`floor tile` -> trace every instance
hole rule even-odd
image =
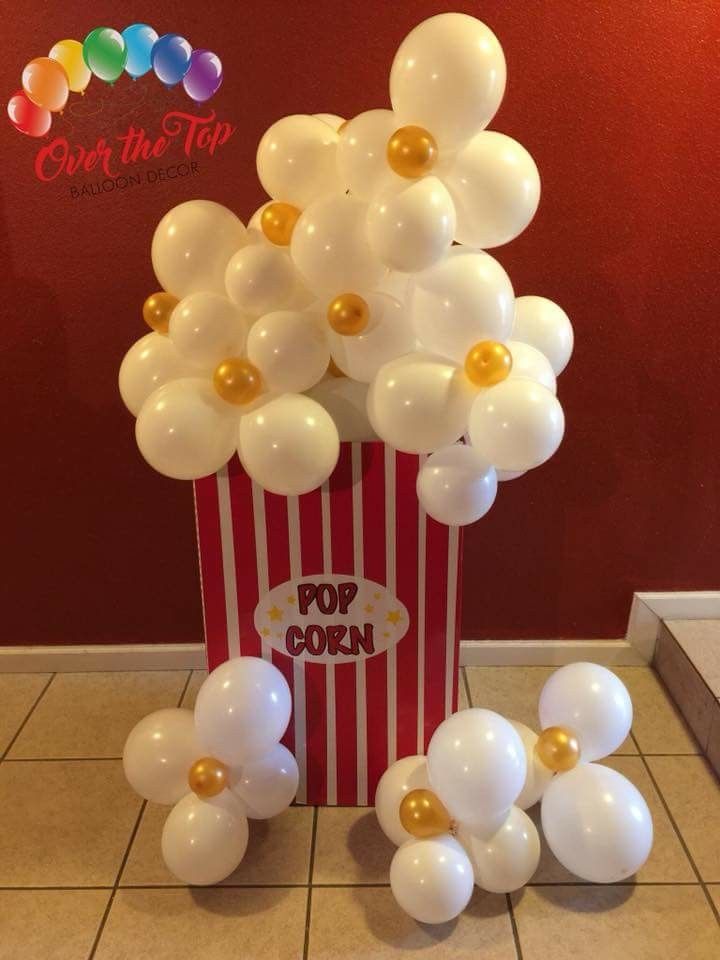
[[[657,639],[653,661],[653,667],[662,680],[671,698],[691,730],[701,748],[707,747],[714,712],[717,702],[712,692],[667,626],[663,624]]]
[[[313,809],[308,807],[293,807],[268,821],[250,821],[250,838],[247,852],[238,870],[225,880],[223,884],[307,884],[312,833]],[[148,803],[121,878],[121,886],[154,885],[183,885],[165,867],[161,854],[161,840],[162,828],[171,808]]]
[[[705,759],[701,757],[649,757],[648,761],[651,771],[700,873],[705,882],[720,882],[720,784]]]
[[[237,957],[247,960],[301,960],[304,945],[307,892],[305,888],[229,889],[208,888],[149,890],[118,890],[96,952],[95,960],[177,960],[226,960]]]
[[[190,709],[194,708],[197,693],[207,676],[207,670],[194,670],[192,674],[182,700],[181,706]]]
[[[113,885],[142,803],[125,782],[121,761],[94,761],[6,761],[0,764],[0,809],[2,813],[2,829],[0,833],[0,886],[86,886]]]
[[[628,688],[633,704],[634,715],[633,726],[633,733],[641,752],[648,754],[668,753],[675,754],[696,754],[700,752],[698,744],[656,673],[650,667],[618,667],[615,671]]]
[[[416,955],[428,960],[517,960],[505,898],[476,891],[470,905],[456,921],[443,925],[431,926],[419,924],[404,913],[396,903],[389,888],[317,888],[313,888],[308,959],[314,960],[387,960],[394,957]]]
[[[465,672],[462,668],[459,673],[458,696],[458,709],[460,710],[467,709],[470,704],[467,696],[465,678]]]
[[[706,887],[719,913],[720,911],[720,884],[711,884]]]
[[[14,891],[0,891],[0,960],[79,960],[86,958],[89,954],[110,895],[110,890]]]
[[[134,725],[147,714],[164,707],[176,706],[188,676],[186,671],[139,671],[135,672],[71,673],[57,674],[9,753],[10,758],[120,757],[128,734]]]
[[[708,738],[707,751],[707,757],[710,764],[719,778],[720,776],[720,701],[716,701]]]
[[[38,697],[50,678],[51,674],[0,674],[0,756],[4,753]]]
[[[716,697],[720,697],[720,620],[694,620],[666,621],[667,626]]]
[[[380,829],[373,809],[346,807],[326,808],[319,808],[316,838],[313,882],[323,884],[353,884],[388,883],[390,863],[396,848],[384,835]]]

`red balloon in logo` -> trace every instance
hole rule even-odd
[[[30,136],[37,137],[43,136],[49,131],[52,120],[50,111],[33,103],[26,95],[24,90],[19,90],[9,100],[7,110],[9,118],[14,127],[20,132]]]

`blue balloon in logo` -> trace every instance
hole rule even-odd
[[[157,40],[152,49],[151,58],[153,70],[162,83],[168,86],[173,86],[182,80],[189,67],[192,53],[192,47],[186,39],[176,34],[165,34]]]
[[[134,80],[146,73],[152,68],[151,55],[154,46],[158,39],[158,33],[147,24],[137,23],[127,27],[122,32],[122,36],[125,42],[127,50],[127,61],[124,69]]]

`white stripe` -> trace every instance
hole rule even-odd
[[[267,594],[269,587],[269,580],[267,538],[264,491],[262,487],[252,480],[252,493],[258,588],[258,598],[260,602]],[[266,639],[261,637],[261,649],[262,657],[266,660],[271,660],[271,648]]]
[[[425,754],[424,733],[424,721],[425,645],[425,590],[426,568],[426,514],[418,501],[418,607],[417,626],[418,642],[417,646],[418,658],[418,699],[417,728],[417,754]],[[420,467],[427,457],[420,456]]]
[[[396,488],[396,452],[388,445],[384,446],[385,484],[385,531],[386,553],[386,587],[392,594],[396,596],[396,502],[395,498]],[[395,762],[397,754],[397,649],[394,644],[387,652],[388,753],[388,766]]]
[[[358,659],[356,666],[356,697],[357,713],[356,718],[357,740],[357,804],[363,806],[367,804],[367,742],[366,665],[364,659]],[[352,476],[354,567],[355,577],[364,577],[363,550],[362,476],[362,445],[358,442],[352,442]]]
[[[232,517],[227,466],[223,466],[217,473],[218,503],[219,511],[222,557],[227,630],[228,652],[228,658],[238,657],[240,653],[240,645],[236,579]]]
[[[454,679],[458,668],[456,660],[456,615],[459,527],[450,527],[448,543],[447,600],[446,639],[446,678],[445,701],[445,716],[449,717],[453,710],[453,699]]]
[[[298,803],[305,803],[307,798],[307,763],[305,677],[305,662],[297,658],[292,658],[293,666],[293,695],[295,750],[295,756],[299,766],[300,776],[297,797]],[[299,503],[297,496],[287,497],[290,574],[291,579],[299,578],[302,572]]]
[[[335,686],[335,667],[328,664],[325,668],[326,688],[326,727],[327,735],[326,754],[327,797],[326,801],[328,805],[335,805],[337,800],[336,739]],[[331,519],[329,485],[327,480],[321,488],[322,543],[323,547],[323,570],[326,574],[332,571],[331,541]]]

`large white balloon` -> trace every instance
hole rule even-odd
[[[522,740],[511,724],[497,713],[481,708],[471,708],[452,715],[437,728],[430,742],[427,755],[429,776],[432,787],[453,816],[472,830],[475,823],[483,824],[512,807],[522,789],[526,771],[526,760]]]
[[[339,455],[339,436],[332,418],[317,402],[306,396],[294,394],[285,394],[271,400],[258,411],[241,418],[238,451],[243,465],[250,476],[269,492],[287,496],[299,495],[319,487],[332,473]]]
[[[198,738],[209,754],[231,765],[243,764],[266,755],[281,739],[289,722],[291,711],[291,694],[287,683],[281,672],[269,662],[255,657],[240,657],[226,661],[209,674],[198,692],[195,708],[195,723]]]
[[[474,882],[472,865],[462,845],[450,835],[441,835],[430,839],[412,840],[399,847],[393,858],[390,869],[390,883],[393,894],[402,909],[418,922],[436,924],[448,922],[458,916],[466,907],[472,896]]]
[[[284,250],[269,244],[253,243],[240,250],[232,257],[227,265],[225,281],[228,296],[243,312],[256,317],[273,310],[281,309],[289,302],[294,293],[297,280],[292,262]]]
[[[338,334],[328,325],[327,336],[333,360],[348,377],[367,383],[371,382],[384,364],[414,350],[416,341],[407,313],[400,301],[384,293],[362,293],[369,307],[370,319],[366,328],[359,334],[352,336]]]
[[[199,367],[210,371],[224,359],[240,355],[243,351],[247,334],[248,322],[236,305],[225,296],[214,293],[198,292],[189,295],[179,302],[171,315],[169,327],[169,337],[179,354]]]
[[[473,866],[475,882],[480,888],[493,893],[509,893],[519,889],[528,883],[536,871],[539,863],[541,848],[538,832],[532,820],[519,806],[513,806],[508,816],[498,831],[490,836],[483,838],[461,830],[458,838],[466,850]]]
[[[267,754],[243,764],[239,771],[232,778],[232,790],[240,800],[247,816],[252,819],[268,819],[277,815],[289,807],[297,792],[299,780],[299,772],[297,763],[294,757],[286,747],[278,742]]]
[[[564,666],[550,676],[541,690],[538,709],[542,728],[553,726],[566,726],[573,729],[579,738],[581,761],[590,762],[610,755],[624,742],[631,729],[633,714],[632,702],[626,687],[617,676],[605,667],[593,663],[579,662]]]
[[[353,442],[372,441],[378,439],[369,421],[367,413],[367,401],[368,385],[348,378],[328,375],[306,394],[317,402],[328,412],[336,426],[341,442]]]
[[[210,885],[221,882],[238,867],[246,851],[249,833],[247,820],[238,799],[227,790],[218,796],[206,801],[191,793],[178,802],[168,816],[163,829],[161,843],[162,855],[169,870],[182,882],[192,885]]]
[[[426,758],[420,754],[400,759],[387,768],[378,784],[375,797],[375,811],[381,828],[387,837],[397,846],[414,839],[402,826],[399,815],[400,804],[404,796],[412,790],[421,789],[428,789],[430,785],[428,775]]]
[[[465,433],[470,408],[476,395],[462,370],[455,365],[435,356],[412,353],[388,363],[380,369],[368,392],[368,414],[373,428],[384,441],[400,451],[411,453],[428,453],[454,442]]]
[[[413,124],[422,126],[433,134],[440,148],[454,147],[470,138],[488,123],[498,109],[505,89],[506,75],[505,59],[499,41],[487,26],[473,17],[458,13],[445,13],[432,17],[416,26],[403,41],[395,56],[390,73],[390,94],[393,107],[398,117],[398,125]]]
[[[340,127],[346,122],[346,119],[338,115],[327,113],[319,113],[311,115],[318,119],[319,119],[328,124],[337,132]]]
[[[523,789],[514,804],[523,810],[527,810],[541,799],[554,775],[553,771],[540,761],[535,752],[538,736],[535,732],[523,723],[512,720],[512,725],[522,739],[526,757],[526,775]]]
[[[595,763],[581,764],[571,771],[555,777],[546,791],[541,804],[541,815],[543,832],[550,849],[563,866],[578,877],[594,883],[610,883],[624,880],[636,873],[645,862],[651,850],[653,839],[652,817],[644,798],[632,783],[613,769]]]
[[[310,313],[286,310],[267,313],[254,323],[250,331],[247,342],[247,358],[261,370],[264,382],[271,392],[302,392],[309,389],[323,377],[331,359],[326,337],[318,316]]]
[[[549,389],[530,380],[508,378],[499,384],[480,392],[472,406],[469,416],[468,431],[471,443],[484,458],[501,470],[526,470],[540,465],[553,455],[561,443],[564,431],[564,414],[559,402]]]
[[[422,465],[417,478],[417,495],[423,508],[433,519],[450,526],[462,526],[476,521],[486,514],[493,504],[497,491],[497,479],[494,468],[489,464],[470,446],[459,443],[437,450]]]
[[[473,138],[452,160],[442,176],[454,203],[457,221],[455,238],[458,242],[482,248],[490,248],[505,244],[520,234],[528,225],[536,212],[540,198],[540,180],[536,165],[527,150],[510,137],[494,131],[483,131]]]
[[[120,367],[118,380],[120,393],[125,406],[134,416],[138,415],[144,403],[153,392],[166,383],[181,378],[196,375],[198,371],[179,353],[170,339],[166,336],[154,332],[145,335],[133,344],[124,357]]]
[[[483,252],[457,247],[452,249],[445,260],[414,278],[410,284],[408,302],[411,317],[416,335],[425,349],[462,363],[471,347],[483,340],[505,341],[509,335],[513,324],[514,296],[511,281],[502,266],[491,256]]]
[[[442,259],[450,248],[455,234],[456,223],[454,206],[448,190],[437,177],[429,176],[413,181],[402,181],[384,188],[370,203],[367,216],[367,236],[372,250],[387,267],[404,272],[415,272],[427,269]]]
[[[387,143],[399,125],[393,111],[382,109],[373,109],[360,114],[349,121],[340,134],[337,150],[338,171],[343,184],[357,198],[368,201],[384,186],[401,180],[389,166],[387,159]]]
[[[280,119],[269,128],[260,140],[256,160],[259,179],[266,192],[275,199],[293,204],[302,209],[318,198],[333,192],[340,192],[341,186],[336,167],[336,148],[338,137],[333,127],[321,119],[308,115],[291,115]]]
[[[506,346],[512,355],[512,367],[509,375],[510,379],[528,379],[541,384],[555,395],[557,391],[556,378],[549,360],[538,349],[520,341],[507,341]]]
[[[217,471],[229,461],[235,451],[237,431],[237,413],[234,407],[226,403],[218,396],[209,380],[193,378],[172,381],[159,388],[143,404],[136,422],[136,440],[141,454],[151,466],[161,474],[175,479],[192,480],[207,476]]]
[[[196,737],[192,710],[176,708],[168,708],[156,711],[143,718],[131,731],[125,743],[123,754],[123,765],[126,778],[134,790],[145,799],[162,804],[174,804],[189,792],[188,775],[191,765],[202,756],[202,750]]]
[[[512,332],[512,338],[532,345],[547,357],[556,376],[562,372],[569,361],[573,350],[574,338],[572,325],[565,311],[552,301],[544,297],[527,295],[517,298],[515,302],[515,314]]]
[[[161,286],[180,299],[198,290],[225,294],[225,268],[232,255],[246,243],[246,228],[232,211],[215,202],[204,200],[191,200],[172,208],[161,220],[153,235],[151,256],[154,272]]]

